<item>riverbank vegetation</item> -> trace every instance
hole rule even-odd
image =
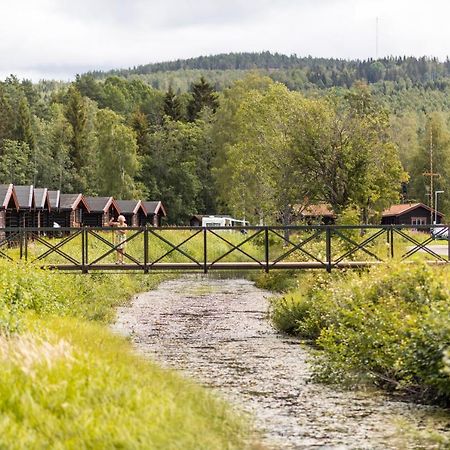
[[[300,276],[296,281],[298,286],[272,302],[271,317],[274,323],[280,330],[297,335],[311,341],[324,352],[319,352],[315,365],[317,378],[325,381],[354,383],[369,382],[388,390],[406,394],[416,399],[438,403],[448,407],[450,403],[449,357],[450,353],[450,273],[448,268],[431,268],[423,264],[411,265],[396,263],[375,268],[368,272],[356,273],[312,274]]]
[[[105,326],[113,318],[113,308],[136,292],[149,289],[161,280],[161,276],[146,277],[137,275],[73,275],[53,273],[25,264],[0,261],[0,447],[15,449],[43,447],[60,448],[177,448],[198,449],[251,447],[249,427],[243,418],[230,411],[226,405],[198,386],[135,355],[125,339],[113,335]]]

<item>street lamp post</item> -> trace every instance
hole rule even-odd
[[[438,194],[441,194],[445,192],[442,190],[436,190],[435,193],[435,200],[434,204],[435,210],[434,224],[437,224],[437,212],[438,198]]]

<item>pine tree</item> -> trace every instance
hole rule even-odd
[[[179,99],[175,94],[172,89],[172,85],[170,85],[168,90],[164,98],[164,113],[171,118],[176,121],[180,121],[183,117],[181,105]]]
[[[87,111],[85,101],[77,89],[73,85],[69,89],[65,110],[65,114],[68,121],[71,124],[73,133],[69,149],[69,156],[75,171],[80,178],[79,183],[76,183],[74,187],[78,190],[83,190],[85,187],[83,179],[83,170],[87,163],[86,153],[87,149],[86,141]]]
[[[192,98],[187,107],[188,117],[188,121],[194,121],[198,118],[201,111],[204,107],[209,107],[214,113],[218,106],[217,96],[212,86],[202,76],[199,82],[193,84],[191,88]]]

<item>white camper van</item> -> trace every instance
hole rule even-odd
[[[249,221],[235,219],[229,216],[204,216],[202,219],[202,227],[242,227],[249,226]]]

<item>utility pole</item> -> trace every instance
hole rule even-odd
[[[430,171],[428,172],[424,172],[423,175],[425,176],[429,176],[430,178],[430,191],[429,196],[430,194],[431,221],[430,221],[432,225],[433,221],[434,213],[433,214],[434,204],[433,202],[434,198],[433,196],[434,192],[434,177],[439,177],[440,175],[439,173],[435,173],[434,171],[433,160],[433,133],[431,119],[430,122]]]

